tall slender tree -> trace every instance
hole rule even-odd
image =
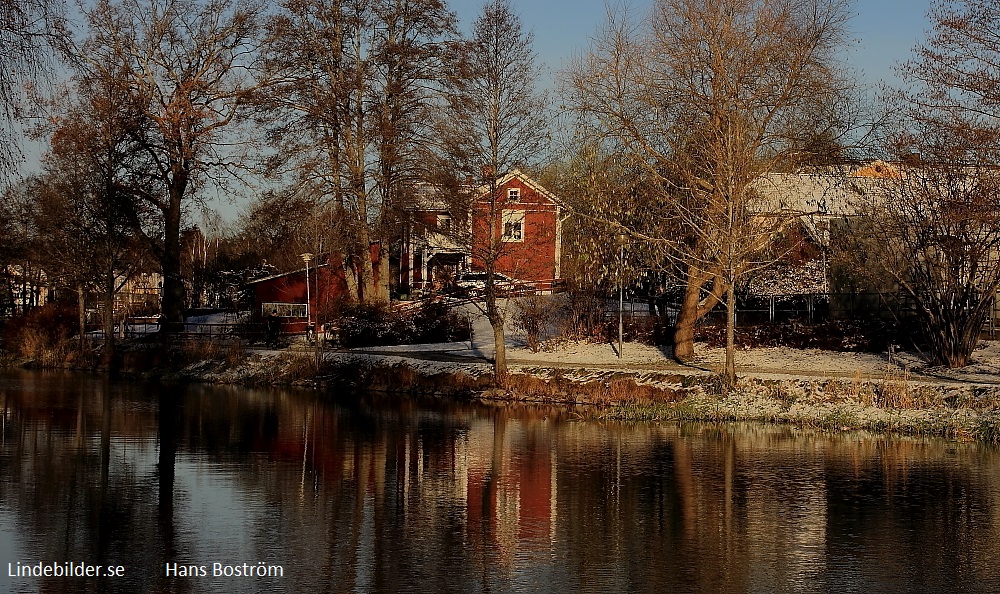
[[[44,169],[36,187],[40,253],[50,279],[70,286],[78,295],[81,341],[83,347],[85,296],[96,289],[103,312],[104,346],[101,357],[109,364],[115,359],[115,298],[124,285],[137,273],[147,253],[138,231],[147,209],[140,203],[135,192],[148,166],[145,153],[131,138],[135,127],[141,123],[142,115],[121,90],[124,79],[102,78],[76,80],[62,96],[47,102],[47,123],[36,132],[46,134],[49,147],[43,158]]]
[[[506,312],[499,299],[499,292],[495,281],[496,265],[505,250],[501,215],[505,197],[499,195],[497,181],[513,169],[537,162],[547,142],[546,99],[536,88],[540,67],[533,49],[533,34],[527,31],[507,0],[495,0],[485,4],[480,15],[473,24],[472,34],[468,41],[457,48],[451,91],[447,95],[447,105],[438,132],[444,166],[462,178],[479,181],[479,191],[472,192],[468,197],[474,200],[484,193],[486,197],[483,239],[471,244],[474,258],[482,261],[486,274],[484,305],[494,336],[494,377],[499,386],[506,384],[507,370],[504,331]],[[474,205],[468,204],[471,213]]]

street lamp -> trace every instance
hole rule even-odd
[[[310,293],[309,262],[313,259],[314,254],[310,252],[307,252],[300,255],[305,264],[306,269],[305,280],[307,296],[306,306],[307,320],[307,336],[310,326],[312,325],[311,318],[311,311],[310,304],[311,300]]]

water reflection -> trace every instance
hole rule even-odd
[[[0,376],[0,562],[77,561],[126,566],[125,579],[0,578],[0,591],[314,592],[623,591],[822,592],[992,591],[1000,580],[995,564],[1000,487],[996,450],[966,444],[846,435],[829,437],[788,428],[630,425],[580,422],[561,409],[416,403],[372,395],[364,397],[198,386],[110,385],[101,377],[25,373]],[[283,579],[165,576],[165,563],[204,565],[262,561],[284,567]]]

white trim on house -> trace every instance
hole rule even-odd
[[[495,187],[499,188],[515,178],[519,180],[526,186],[530,188],[536,193],[556,205],[561,205],[560,201],[555,195],[518,169],[515,169],[495,181]],[[490,190],[490,185],[480,185],[475,191],[479,199],[489,194]]]
[[[562,226],[564,218],[561,214],[562,209],[557,203],[556,207],[555,220],[555,232],[554,275],[553,279],[561,279],[562,234]]]

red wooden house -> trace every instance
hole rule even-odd
[[[551,289],[553,282],[561,277],[562,208],[559,201],[554,195],[521,171],[515,170],[497,180],[495,199],[491,199],[489,185],[471,189],[469,217],[454,217],[447,203],[430,195],[425,197],[420,207],[411,211],[401,247],[399,292],[404,293],[433,290],[458,273],[483,270],[490,253],[490,228],[493,232],[493,254],[495,271],[518,281],[534,284],[541,290]],[[465,220],[463,227],[456,224],[457,220]]]

